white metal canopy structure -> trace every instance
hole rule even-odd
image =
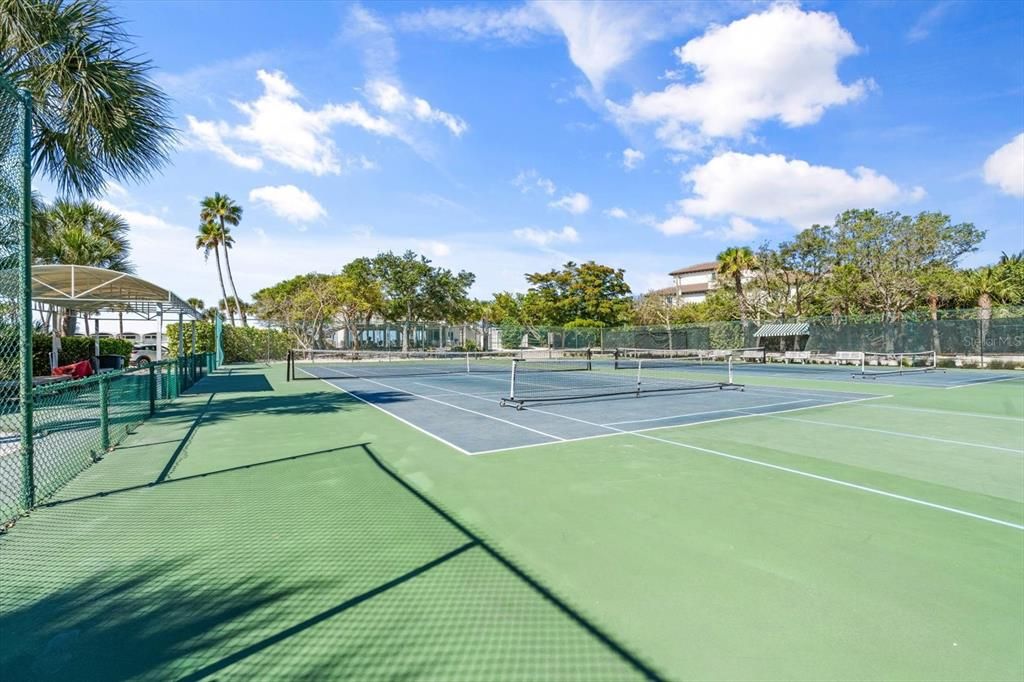
[[[202,315],[185,301],[168,290],[133,275],[101,268],[77,265],[53,264],[49,265],[33,265],[31,271],[31,296],[33,301],[82,312],[96,312],[103,311],[130,312],[147,319],[152,319],[170,313],[175,313],[198,320]]]

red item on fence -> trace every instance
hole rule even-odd
[[[52,376],[61,376],[63,375],[70,376],[74,379],[84,378],[90,376],[94,373],[92,364],[89,360],[84,360],[79,362],[54,368],[52,372]]]

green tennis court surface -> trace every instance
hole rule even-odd
[[[203,381],[0,538],[0,665],[14,679],[219,679],[312,678],[465,680],[788,679],[1021,680],[1024,673],[1024,382],[1018,375],[959,371],[866,381],[802,371],[738,368],[744,388],[573,400],[518,410],[496,406],[505,390],[487,378],[456,376],[342,378],[285,383],[283,366],[226,368]]]

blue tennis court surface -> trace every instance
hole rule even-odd
[[[872,399],[880,396],[848,391],[824,391],[746,385],[744,390],[701,390],[582,398],[559,402],[540,402],[519,410],[498,405],[508,395],[509,379],[501,374],[443,374],[410,376],[340,377],[330,367],[304,370],[343,391],[386,412],[429,435],[471,455],[679,426]]]

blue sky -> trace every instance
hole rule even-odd
[[[784,239],[849,207],[873,207],[910,212],[939,210],[988,230],[988,239],[967,264],[983,263],[1024,245],[1024,4],[1009,2],[575,4],[130,2],[114,6],[155,66],[154,77],[172,98],[182,140],[168,167],[145,184],[110,186],[104,204],[123,213],[133,227],[134,259],[141,275],[212,303],[219,296],[214,267],[192,248],[200,196],[225,191],[246,208],[231,257],[242,296],[297,273],[336,271],[352,257],[412,248],[449,267],[477,273],[476,296],[525,287],[522,274],[588,258],[624,269],[635,292],[666,284],[668,270],[712,258],[727,245]]]

